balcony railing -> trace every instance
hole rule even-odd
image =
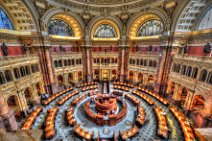
[[[191,61],[200,62],[205,63],[203,62],[208,63],[212,63],[212,57],[208,56],[199,56],[185,55],[181,55],[179,54],[174,56],[174,60],[183,60],[187,61],[185,60]]]
[[[11,56],[6,56],[0,57],[0,66],[6,66],[11,64],[14,65],[16,63],[22,63],[30,61],[39,61],[39,59],[38,55],[34,54],[30,54],[28,55]]]

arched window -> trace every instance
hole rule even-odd
[[[175,72],[176,72],[176,64],[174,63],[172,67],[172,71]]]
[[[19,69],[18,68],[14,68],[13,72],[14,70],[14,75],[16,79],[19,79],[20,77]]]
[[[198,73],[198,68],[195,67],[193,70],[192,74],[192,78],[196,78]]]
[[[72,65],[75,65],[75,61],[76,60],[72,59]]]
[[[137,36],[148,36],[155,35],[159,35],[163,33],[163,25],[161,21],[157,20],[150,20],[141,25],[137,33]]]
[[[101,58],[101,64],[105,63],[104,62],[104,58]]]
[[[12,75],[10,71],[11,70],[6,70],[5,73],[5,77],[7,82],[11,82],[13,79],[12,80]]]
[[[206,83],[207,81],[207,83],[212,85],[212,73],[211,71],[208,75],[207,79]]]
[[[30,75],[31,73],[29,67],[30,66],[25,66],[26,74],[26,75]]]
[[[157,61],[154,61],[153,63],[153,67],[157,67]]]
[[[207,77],[207,72],[208,74],[207,70],[203,69],[201,72],[200,81],[205,82]]]
[[[153,63],[151,59],[149,62],[149,67],[152,67],[153,65]]]
[[[0,73],[0,85],[7,83],[6,82],[4,75],[1,71]]]
[[[62,60],[59,60],[58,65],[60,67],[62,67]]]
[[[96,63],[96,58],[93,58],[93,62]]]
[[[140,63],[138,58],[137,61],[137,65],[141,64]]]
[[[0,8],[0,28],[7,29],[9,29],[14,30],[14,28],[9,18],[5,12]]]
[[[39,65],[37,64],[35,64],[36,72],[39,72]]]
[[[64,60],[64,66],[67,66],[68,65],[67,60]]]
[[[202,18],[198,28],[198,30],[208,29],[212,28],[212,23],[211,25],[212,21],[212,6],[205,15],[204,13],[204,17]]]
[[[58,61],[56,59],[54,62],[54,67],[57,68],[58,66]]]
[[[32,72],[35,73],[36,71],[34,63],[33,65],[32,63],[31,68]],[[21,77],[22,75],[22,69],[21,71]]]
[[[24,77],[26,74],[25,69],[22,65],[22,67],[20,67],[21,76]],[[34,67],[34,69],[35,69],[35,68]]]
[[[179,73],[180,71],[181,66],[182,65],[178,64],[176,66],[176,72]]]
[[[112,38],[117,37],[117,35],[115,29],[111,26],[107,24],[103,24],[97,28],[94,34],[94,37],[97,38]]]
[[[182,67],[181,74],[184,75],[185,75],[186,71],[186,65],[183,65]]]
[[[133,59],[133,65],[135,65],[135,59]]]
[[[48,32],[50,35],[54,35],[67,36],[74,36],[74,33],[71,27],[65,22],[61,20],[55,19],[53,20],[51,20],[48,24]]]
[[[100,63],[100,59],[98,57],[97,59],[97,63]]]
[[[147,66],[147,60],[144,60],[144,66]]]
[[[143,59],[141,59],[140,62],[140,66],[143,66]]]
[[[118,63],[118,59],[116,57],[115,59],[115,63]]]
[[[68,62],[68,66],[71,66],[71,60],[69,58]]]
[[[187,67],[187,69],[186,76],[190,77],[192,73],[192,67],[191,66]]]

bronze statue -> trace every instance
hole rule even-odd
[[[22,45],[22,50],[25,55],[28,51],[28,48],[26,44],[25,43],[23,47]]]
[[[4,41],[2,45],[1,44],[1,49],[3,53],[4,56],[8,56],[8,48],[5,44]]]

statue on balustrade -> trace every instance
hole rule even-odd
[[[186,54],[188,53],[188,48],[187,43],[184,48],[183,53]]]
[[[22,50],[24,54],[27,54],[28,50],[28,48],[26,44],[25,43],[23,47],[22,45]]]
[[[212,49],[212,47],[209,42],[204,46],[204,53],[210,53]]]
[[[1,46],[1,49],[3,53],[4,56],[8,56],[8,48],[4,42],[3,43]]]
[[[152,46],[151,44],[148,48],[148,51],[151,52],[152,50]]]

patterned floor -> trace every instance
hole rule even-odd
[[[82,127],[86,130],[90,132],[94,130],[95,136],[96,138],[99,130],[100,132],[101,137],[106,137],[104,138],[112,137],[114,130],[118,136],[119,131],[124,131],[132,127],[130,126],[132,125],[126,124],[126,121],[133,123],[134,123],[135,118],[135,114],[136,108],[132,103],[127,100],[124,100],[127,102],[128,106],[128,110],[126,118],[122,121],[114,126],[108,127],[110,126],[97,126],[93,123],[87,120],[84,113],[82,109],[82,107],[85,101],[89,99],[89,96],[88,98],[84,100],[79,104],[77,106],[75,110],[75,117],[78,123],[81,123]],[[153,109],[154,106],[149,106],[145,101],[140,98],[136,96],[141,102],[141,106],[145,109],[146,115],[146,120],[149,120],[148,124],[140,128],[139,134],[135,137],[128,140],[133,141],[150,141],[154,140],[167,141],[163,139],[162,139],[156,135],[157,125],[157,121],[155,113]],[[56,120],[56,124],[55,124],[57,132],[56,136],[51,140],[53,141],[81,141],[81,139],[75,135],[72,131],[72,127],[68,126],[65,117],[65,112],[70,106],[71,101],[77,96],[75,96],[70,99],[63,105],[59,107],[59,112],[57,113]],[[181,130],[176,119],[168,109],[168,107],[167,107],[162,104],[156,99],[155,98],[148,95],[151,98],[156,101],[156,105],[160,106],[166,113],[166,116],[168,120],[169,129],[170,129],[169,137],[168,141],[183,141],[183,135]],[[33,129],[42,129],[45,119],[47,111],[50,108],[57,106],[56,104],[64,95],[59,98],[58,98],[49,105],[45,107],[44,108],[42,112],[38,117],[35,122],[32,128]],[[110,92],[114,91],[113,90],[113,86],[114,85],[110,84]],[[110,132],[107,134],[104,133],[104,129]],[[81,96],[89,91],[85,92],[80,92]],[[101,86],[98,87],[101,88]],[[126,92],[123,93],[126,94]]]

